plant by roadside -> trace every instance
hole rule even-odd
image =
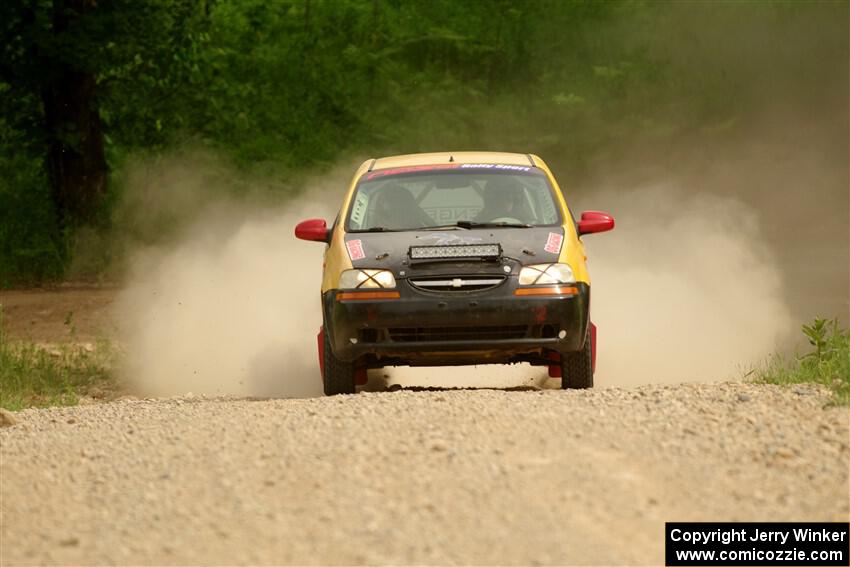
[[[0,306],[0,407],[15,410],[34,406],[38,407],[77,404],[82,396],[102,397],[114,388],[114,380],[111,365],[113,354],[111,346],[105,341],[95,345],[66,344],[56,345],[40,345],[32,343],[11,341],[4,331],[2,306]]]
[[[850,405],[850,331],[840,328],[837,319],[816,318],[811,324],[802,326],[802,330],[813,350],[803,355],[790,359],[777,354],[754,373],[756,382],[776,384],[816,383],[829,387],[834,393],[836,403],[842,405]]]

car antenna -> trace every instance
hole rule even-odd
[[[454,160],[453,155],[450,155],[449,161],[450,163],[454,162]]]

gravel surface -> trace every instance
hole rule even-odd
[[[828,406],[828,393],[805,385],[791,388],[725,383],[584,391],[405,391],[298,400],[203,399],[129,400],[68,408],[15,412],[16,425],[0,429],[2,564],[233,564],[237,563],[594,564],[662,564],[664,521],[848,521],[848,409]]]

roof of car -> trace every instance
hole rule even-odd
[[[375,170],[400,167],[443,164],[448,163],[475,163],[535,166],[537,165],[529,154],[498,152],[467,151],[459,152],[441,152],[412,154],[384,157],[376,159],[368,169]]]

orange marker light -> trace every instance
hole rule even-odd
[[[337,301],[360,300],[393,299],[397,299],[401,296],[398,291],[352,291],[350,292],[340,292],[337,296]]]
[[[526,288],[520,288],[514,291],[516,296],[535,296],[558,295],[574,295],[578,294],[578,288],[574,287],[556,286],[544,286],[546,287]]]

